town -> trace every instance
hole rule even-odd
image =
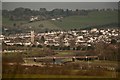
[[[47,80],[47,78],[73,78],[92,78],[90,79],[105,78],[107,79],[111,78],[115,79],[115,78],[119,77],[120,69],[118,64],[120,63],[120,59],[119,55],[120,51],[120,29],[118,17],[119,17],[119,8],[118,10],[119,2],[98,2],[100,3],[94,2],[85,2],[81,3],[77,2],[58,2],[60,3],[54,2],[25,2],[26,3],[20,2],[3,2],[2,5],[2,29],[1,27],[2,34],[0,34],[1,48],[0,52],[2,56],[1,63],[2,67],[2,78],[39,78]]]
[[[21,46],[34,47],[38,47],[42,48],[44,46],[48,47],[55,50],[85,50],[87,46],[87,49],[91,49],[94,48],[94,44],[102,41],[104,43],[108,44],[115,43],[119,43],[120,41],[119,37],[120,31],[120,30],[116,28],[117,29],[102,29],[92,28],[94,29],[86,30],[78,30],[62,31],[52,31],[41,33],[36,33],[33,31],[31,31],[27,33],[15,34],[11,34],[8,36],[1,35],[1,40],[2,38],[3,44],[5,44],[7,46]],[[12,50],[10,51],[9,49],[7,50],[8,49],[3,49],[3,53],[8,51],[8,52],[20,51],[22,50]]]

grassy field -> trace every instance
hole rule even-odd
[[[13,26],[14,23],[16,23],[16,26],[25,24],[29,21],[13,21],[7,18],[3,17],[2,18],[2,24],[6,26],[10,26],[9,27]]]
[[[49,30],[50,28],[50,30],[53,29],[66,29],[64,30],[73,29],[75,28],[78,29],[89,27],[90,27],[98,25],[102,25],[112,23],[117,23],[118,21],[118,12],[116,11],[110,11],[112,12],[106,11],[103,11],[99,12],[91,12],[86,16],[72,16],[66,17],[62,19],[61,20],[60,22],[59,20],[53,21],[49,20],[39,21],[29,23],[29,21],[12,21],[7,18],[4,18],[3,16],[3,25],[6,25],[8,27],[12,26],[10,27],[14,28],[13,25],[15,22],[16,24],[16,26],[21,26],[18,28],[27,29],[29,30],[30,29],[37,31]],[[41,27],[38,25],[42,24],[43,26]]]
[[[9,29],[14,29],[12,30],[17,29],[21,29],[22,31],[26,30],[25,31],[33,30],[37,32],[38,32],[41,31],[39,32],[49,30],[57,29],[61,30],[62,29],[56,26],[56,25],[52,23],[48,20],[41,21],[31,22],[31,23],[28,21],[12,21],[7,18],[3,18],[2,21],[3,19],[3,23],[1,23]],[[43,26],[44,27],[40,27],[41,23]],[[16,24],[16,26],[13,25]]]
[[[44,20],[46,21],[41,21],[33,22],[22,25],[23,26],[30,27],[30,25],[32,29],[37,30],[48,29],[52,30],[50,29],[60,29],[60,28],[56,26],[56,25],[52,23],[48,20]],[[38,26],[41,24],[44,26],[42,27]]]
[[[33,74],[17,74],[13,75],[15,74],[11,74],[7,75],[9,74],[5,74],[4,73],[3,78],[110,78],[112,77],[109,77],[105,76],[107,77],[103,76],[105,77],[97,76],[77,76],[63,75],[47,75]],[[110,72],[109,74],[111,74]],[[14,76],[15,77],[13,77],[13,76]]]
[[[116,18],[118,18],[117,13],[118,15],[117,11],[115,12],[92,12],[88,14],[90,15],[86,16],[73,16],[67,17],[62,19],[62,21],[50,21],[59,27],[65,29],[70,29],[70,28],[74,29],[75,28],[79,28],[79,29],[84,27],[88,27],[91,26],[91,27],[96,25],[100,25],[112,23],[116,23],[118,19]]]
[[[64,56],[62,57],[67,56],[72,56],[76,54],[73,52],[66,52],[62,51],[64,52],[60,52],[54,56]]]

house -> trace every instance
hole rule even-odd
[[[57,19],[54,18],[50,20],[54,21]]]
[[[57,18],[57,20],[60,20],[60,18]]]
[[[12,46],[16,43],[8,42],[6,43],[5,44],[9,46]]]
[[[30,17],[30,22],[33,22],[34,20],[33,16],[31,19]]]
[[[68,42],[64,42],[65,47],[66,46],[70,46],[70,43]]]
[[[26,46],[30,46],[31,44],[31,42],[24,42],[23,45]]]
[[[92,30],[91,28],[91,32],[96,32],[97,30],[97,28],[93,28]]]
[[[2,35],[0,35],[0,40],[3,40],[4,38],[4,36]]]
[[[30,21],[31,22],[39,20],[38,19],[38,17],[36,16],[31,16]]]

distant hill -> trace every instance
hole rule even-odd
[[[86,16],[71,16],[64,18],[60,21],[56,20],[57,21],[51,21],[51,22],[61,28],[66,29],[75,29],[73,28],[78,29],[84,28],[91,27],[91,28],[96,26],[96,27],[100,26],[100,28],[103,24],[104,27],[108,25],[108,24],[112,25],[110,24],[117,24],[118,22],[118,12],[116,11],[111,12],[107,11],[104,11],[100,12],[92,12],[90,13]],[[115,27],[114,25],[113,27]]]
[[[85,16],[76,15],[64,17],[58,20],[57,19],[55,20],[48,19],[46,20],[31,22],[25,20],[23,21],[17,20],[19,21],[13,21],[7,18],[3,17],[3,25],[4,27],[2,28],[9,28],[7,29],[12,31],[16,29],[16,32],[18,28],[18,32],[22,32],[21,31],[23,32],[31,30],[35,30],[37,32],[45,31],[50,30],[59,30],[64,29],[62,30],[78,29],[90,28],[95,27],[117,27],[118,19],[118,12],[116,11],[92,11],[94,12],[89,12],[89,14]]]

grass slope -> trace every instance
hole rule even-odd
[[[61,29],[55,25],[48,20],[44,20],[46,21],[39,21],[28,23],[21,26],[23,26],[30,27],[30,25],[32,29],[36,30],[47,29]],[[41,24],[44,26],[42,27],[38,26]]]
[[[10,20],[7,18],[3,17],[2,20],[2,24],[8,28],[11,29],[9,28],[13,29],[17,27],[21,29],[24,30],[33,30],[37,31],[48,30],[56,29],[60,29],[60,28],[56,26],[56,25],[52,23],[48,20],[42,21],[31,22],[31,23],[28,21],[14,21]],[[41,24],[44,26],[42,27],[38,26]],[[13,25],[16,24],[16,26]],[[18,26],[19,26],[20,27],[18,27]]]
[[[118,15],[117,11],[110,12],[108,11],[105,12],[106,11],[101,12],[92,12],[88,14],[90,15],[86,16],[73,16],[67,17],[62,19],[62,21],[50,21],[59,27],[65,29],[70,29],[71,28],[72,29],[77,28],[78,29],[79,28],[91,26],[91,27],[96,25],[100,25],[112,23],[117,23],[118,21]]]
[[[62,19],[60,20],[62,21],[57,20],[55,21],[48,20],[42,21],[38,21],[29,23],[28,21],[12,21],[7,18],[4,18],[3,16],[3,25],[7,26],[8,27],[12,28],[16,27],[12,25],[15,23],[16,23],[16,26],[21,26],[18,28],[21,28],[23,30],[28,30],[32,29],[30,30],[41,31],[45,30],[58,29],[64,29],[66,30],[71,29],[75,29],[73,28],[79,29],[83,28],[90,27],[98,25],[102,25],[112,23],[118,23],[118,12],[116,11],[102,11],[100,12],[91,12],[87,15],[89,16],[72,16],[66,17]],[[38,26],[41,24],[44,26],[42,27]]]
[[[13,21],[7,18],[3,17],[2,18],[2,24],[6,26],[10,26],[9,27],[14,25],[15,22],[16,26],[20,25],[25,24],[28,22],[26,21]]]

